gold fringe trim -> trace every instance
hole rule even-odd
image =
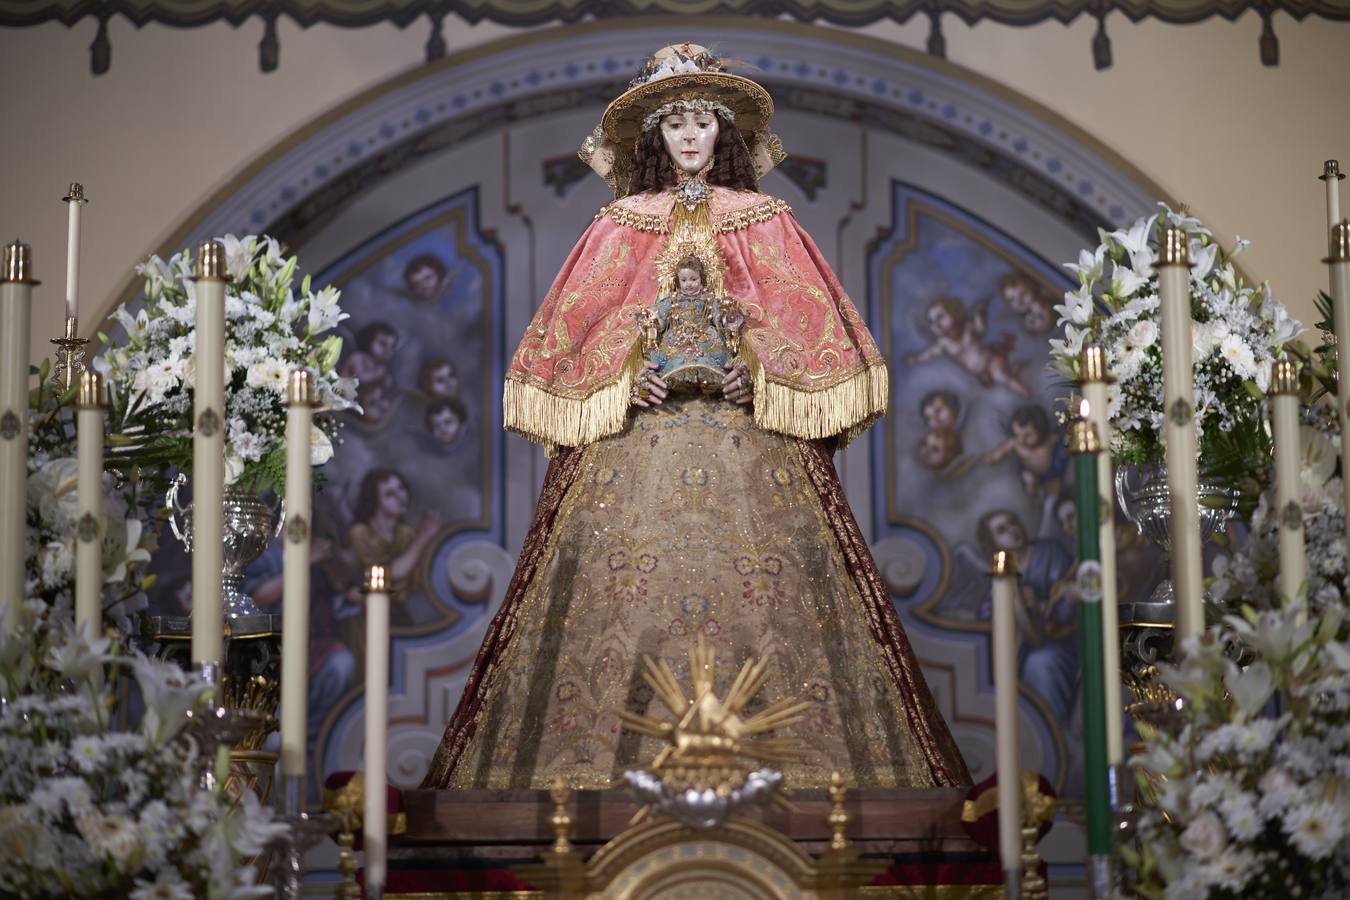
[[[583,398],[573,398],[558,396],[541,387],[508,376],[504,384],[503,399],[504,427],[545,445],[546,451],[556,451],[556,446],[581,446],[622,430],[631,405],[630,392],[636,376],[643,366],[641,343],[635,335],[634,341],[615,380]]]
[[[838,435],[840,450],[887,412],[889,385],[888,369],[884,361],[864,362],[865,368],[836,385],[816,391],[808,391],[770,381],[752,348],[743,342],[740,355],[746,363],[753,381],[753,405],[755,423],[764,429],[806,439],[816,439]]]
[[[605,206],[596,216],[597,219],[607,216],[613,219],[617,224],[641,231],[663,234],[668,232],[665,215],[638,212],[624,207],[616,203]]]
[[[791,207],[779,198],[771,198],[763,202],[747,208],[716,215],[713,227],[714,233],[720,234],[737,230],[766,221],[784,212],[791,212]]]

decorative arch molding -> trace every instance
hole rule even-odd
[[[653,13],[683,15],[688,0],[613,0],[599,5],[566,0],[212,0],[187,4],[177,0],[0,0],[0,26],[30,26],[54,20],[70,26],[85,18],[96,18],[99,27],[89,53],[92,74],[104,75],[112,64],[107,22],[119,15],[138,27],[153,23],[188,29],[223,20],[237,27],[256,15],[264,23],[264,35],[259,44],[259,67],[264,73],[277,69],[281,53],[276,21],[284,16],[303,28],[320,23],[350,28],[389,22],[403,28],[424,17],[430,28],[425,50],[428,62],[444,57],[447,49],[441,28],[450,14],[470,23],[488,21],[519,27],[547,25],[560,20],[570,24],[589,16],[605,19]],[[969,25],[985,20],[1024,27],[1052,19],[1066,24],[1083,15],[1098,19],[1091,45],[1094,64],[1098,71],[1112,66],[1112,50],[1105,23],[1108,13],[1119,13],[1133,23],[1151,17],[1170,23],[1193,23],[1220,16],[1230,22],[1251,11],[1263,19],[1258,53],[1264,66],[1278,66],[1279,48],[1271,18],[1278,10],[1299,21],[1312,14],[1334,21],[1350,20],[1350,13],[1339,0],[708,0],[700,4],[703,14],[789,18],[804,22],[823,21],[842,26],[860,26],[885,19],[903,23],[916,16],[928,17],[927,51],[937,57],[946,56],[941,18],[949,13]]]
[[[162,255],[220,233],[268,232],[297,247],[320,221],[413,163],[511,124],[590,107],[601,110],[641,65],[644,52],[694,32],[706,43],[731,48],[756,67],[781,109],[883,130],[932,148],[998,180],[1086,236],[1139,215],[1165,194],[1154,182],[1099,141],[1041,105],[981,75],[929,55],[867,36],[790,22],[720,17],[635,17],[554,28],[496,41],[446,58],[383,83],[320,116],[271,148],[191,213],[157,251]],[[116,300],[133,300],[140,286],[129,280]]]

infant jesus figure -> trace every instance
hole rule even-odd
[[[676,293],[657,298],[653,306],[640,311],[637,315],[647,370],[654,376],[651,383],[674,392],[714,394],[724,391],[728,399],[741,403],[750,401],[749,380],[743,363],[737,358],[745,316],[732,298],[710,296],[706,288],[706,270],[703,261],[693,254],[680,259],[676,269]]]

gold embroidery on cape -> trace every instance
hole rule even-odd
[[[613,219],[617,224],[641,231],[663,234],[667,233],[666,217],[660,214],[640,212],[623,207],[616,202],[605,207],[596,215],[597,219],[607,216]]]
[[[745,228],[752,224],[759,224],[785,212],[791,212],[791,207],[781,199],[771,197],[755,205],[740,209],[723,212],[715,216],[713,226],[715,233],[722,234]]]

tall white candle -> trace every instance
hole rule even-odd
[[[196,269],[195,382],[193,393],[192,552],[192,661],[197,664],[218,665],[223,662],[222,564],[223,560],[224,418],[224,299],[227,276],[224,248],[221,244],[210,240],[197,247]]]
[[[1330,254],[1326,260],[1330,267],[1330,275],[1334,325],[1337,344],[1337,374],[1341,393],[1338,410],[1342,435],[1350,435],[1350,220],[1343,220],[1331,230]],[[1350,440],[1343,439],[1341,443],[1342,473],[1350,473]],[[1342,477],[1345,510],[1350,510],[1350,477]],[[1350,529],[1346,538],[1350,542]],[[1350,527],[1350,516],[1346,523]]]
[[[389,602],[385,568],[376,564],[369,569],[365,616],[366,620],[365,753],[365,780],[363,835],[365,859],[365,882],[368,888],[375,886],[382,888],[385,882],[387,845],[386,751],[389,650]]]
[[[1279,589],[1283,598],[1290,599],[1302,592],[1307,572],[1303,533],[1303,518],[1300,469],[1301,451],[1297,370],[1295,363],[1289,360],[1277,360],[1272,365],[1269,396],[1274,444],[1279,555]]]
[[[68,206],[68,247],[66,277],[66,316],[70,319],[78,318],[79,270],[81,221],[82,207],[87,201],[84,196],[83,187],[80,183],[70,183],[68,195],[64,199]]]
[[[75,568],[75,616],[77,626],[94,634],[102,632],[102,541],[104,528],[102,479],[103,471],[104,424],[103,382],[100,373],[85,371],[81,376],[77,405],[77,510]]]
[[[13,629],[18,604],[25,600],[24,552],[26,523],[26,458],[28,438],[28,377],[32,286],[39,283],[33,279],[31,251],[28,245],[17,241],[4,247],[3,270],[0,274],[0,598],[5,610],[4,628],[7,633]]]
[[[1092,424],[1105,452],[1097,454],[1098,488],[1101,509],[1099,517],[1100,562],[1102,573],[1102,612],[1108,764],[1114,766],[1123,763],[1123,711],[1121,699],[1121,674],[1117,595],[1116,554],[1112,465],[1110,451],[1112,432],[1108,412],[1108,386],[1110,378],[1106,368],[1105,350],[1101,345],[1093,344],[1083,348],[1081,364],[1081,388],[1088,405],[1087,416]]]
[[[1197,442],[1194,417],[1194,393],[1188,245],[1185,231],[1169,226],[1165,230],[1157,267],[1160,281],[1162,350],[1164,370],[1164,429],[1171,512],[1172,580],[1176,601],[1176,643],[1204,631],[1201,538],[1198,501]]]
[[[284,531],[284,581],[282,635],[281,760],[282,775],[304,776],[305,771],[308,692],[308,668],[312,475],[310,452],[314,394],[312,377],[308,371],[296,370],[290,373],[286,430],[287,462],[285,490],[286,520]]]
[[[993,673],[996,697],[996,762],[997,766],[999,846],[1001,864],[1006,873],[1021,871],[1021,804],[1022,796],[1019,747],[1017,606],[1019,590],[1016,562],[1009,551],[996,551],[993,558],[992,582]]]
[[[1341,220],[1339,196],[1340,182],[1346,177],[1340,170],[1338,160],[1333,159],[1324,161],[1324,172],[1320,179],[1324,181],[1326,192],[1326,200],[1328,227],[1333,229]]]

